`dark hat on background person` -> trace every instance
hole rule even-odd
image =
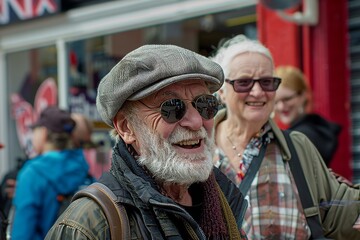
[[[45,127],[51,131],[55,133],[67,133],[71,134],[71,133],[75,127],[76,123],[75,122],[71,117],[70,113],[64,110],[60,109],[56,106],[49,106],[41,112],[39,119],[34,124],[29,127],[34,128],[42,126]]]
[[[224,79],[223,69],[218,64],[203,56],[187,49],[172,45],[145,45],[127,54],[119,63],[117,63],[113,68],[101,81],[98,87],[97,97],[96,101],[97,109],[104,122],[113,127],[113,119],[126,100],[133,101],[139,100],[148,96],[171,84],[181,81],[192,80],[196,79],[204,81],[211,93],[215,92],[222,86]]]

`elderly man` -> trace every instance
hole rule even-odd
[[[213,136],[213,120],[218,108],[218,103],[215,97],[211,94],[220,88],[223,82],[223,73],[219,65],[191,51],[173,45],[145,45],[126,55],[102,80],[98,88],[97,108],[104,121],[113,128],[112,134],[116,141],[113,151],[112,165],[109,174],[103,176],[100,181],[109,187],[116,194],[118,203],[125,207],[130,227],[131,239],[239,239],[246,238],[239,230],[245,205],[241,194],[231,182],[218,171],[213,168],[212,162],[214,143]],[[109,239],[109,224],[99,206],[93,201],[87,198],[81,198],[73,202],[47,235],[47,239]]]

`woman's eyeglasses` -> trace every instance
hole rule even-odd
[[[256,82],[259,82],[260,86],[261,86],[262,90],[267,92],[276,91],[279,86],[281,82],[281,78],[273,77],[263,77],[265,78],[253,79],[250,78],[246,79],[239,79],[233,80],[225,79],[226,82],[232,85],[235,92],[250,92]]]
[[[185,115],[187,110],[185,100],[177,99],[170,99],[163,102],[160,107],[160,112],[163,119],[168,123],[174,123],[181,120]],[[198,111],[202,118],[208,120],[214,118],[218,110],[219,103],[216,97],[212,95],[208,94],[204,94],[196,97],[191,102],[192,106]],[[149,108],[152,108],[141,102],[144,105]]]

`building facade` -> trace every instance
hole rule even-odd
[[[256,39],[256,0],[145,0],[84,1],[75,0],[59,1],[47,0],[40,1],[28,0],[24,1],[2,0],[2,10],[0,17],[0,94],[3,98],[0,104],[0,141],[6,145],[0,153],[0,176],[18,165],[23,160],[32,155],[31,131],[28,127],[37,117],[40,111],[49,104],[57,104],[62,108],[84,114],[93,121],[95,127],[94,142],[99,143],[99,151],[93,157],[102,162],[104,155],[98,153],[111,148],[111,141],[108,136],[108,128],[101,120],[95,106],[96,88],[101,78],[128,52],[144,44],[176,44],[208,56],[222,38],[242,33]]]
[[[0,152],[0,177],[10,169],[16,167],[19,161],[32,154],[31,143],[31,134],[27,127],[37,116],[40,110],[48,104],[56,104],[73,112],[83,113],[93,121],[95,128],[94,141],[100,144],[99,151],[93,157],[100,161],[104,156],[103,152],[111,149],[111,141],[108,136],[108,128],[101,120],[96,110],[95,101],[97,84],[107,71],[128,52],[144,44],[175,44],[209,56],[220,40],[241,33],[263,42],[272,51],[276,65],[287,64],[296,66],[304,71],[310,82],[314,95],[314,111],[342,125],[339,149],[331,166],[334,170],[356,182],[360,182],[360,132],[359,128],[360,114],[359,82],[360,70],[360,0],[295,0],[291,1],[235,0],[65,0],[24,0],[0,0],[0,96],[4,99],[0,103],[0,141],[6,145]],[[317,18],[316,23],[293,22],[283,18],[273,9],[263,6],[264,3],[297,3],[289,9],[282,9],[288,16],[296,12],[307,13],[307,7],[315,2]]]

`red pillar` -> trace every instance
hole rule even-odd
[[[351,148],[352,144],[351,138],[350,99],[350,83],[349,76],[350,78],[348,47],[349,42],[347,21],[348,17],[347,1],[329,0],[319,0],[319,7],[320,11],[319,20],[319,24],[315,27],[303,27],[304,61],[304,69],[305,73],[311,80],[311,84],[313,91],[314,111],[338,123],[342,126],[342,130],[339,141],[340,145],[331,166],[335,171],[349,178],[353,177],[352,176],[351,164],[352,160]]]
[[[263,42],[273,53],[276,65],[285,64],[293,65],[301,68],[309,80],[313,91],[313,110],[327,118],[336,122],[342,126],[342,130],[339,141],[339,147],[331,166],[335,171],[344,176],[351,179],[352,175],[351,164],[352,160],[351,147],[351,133],[349,79],[348,35],[347,24],[348,15],[347,8],[347,1],[329,0],[319,0],[319,23],[315,26],[298,26],[280,19],[274,11],[266,9],[259,3],[257,7],[259,40]]]
[[[264,7],[260,4],[257,5],[257,21],[258,35],[259,39],[265,46],[269,48],[273,56],[276,66],[286,64],[295,66],[301,68],[301,48],[300,27],[292,23],[286,22],[279,17],[275,12]]]

